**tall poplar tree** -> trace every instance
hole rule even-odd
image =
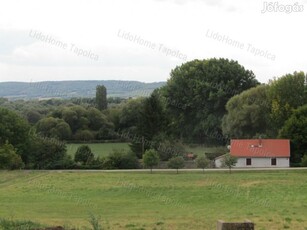
[[[103,85],[98,85],[96,88],[96,104],[97,108],[101,111],[107,109],[107,90],[105,86]]]

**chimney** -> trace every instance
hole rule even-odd
[[[262,142],[261,135],[258,140],[259,141],[259,145],[257,146],[262,147]]]

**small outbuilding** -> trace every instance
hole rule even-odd
[[[286,139],[232,139],[230,145],[230,154],[238,159],[235,167],[289,167],[290,163],[290,140]],[[223,155],[215,159],[215,167],[222,167]]]

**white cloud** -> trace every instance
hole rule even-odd
[[[307,12],[286,14],[279,12],[261,14],[263,2],[238,0],[229,2],[224,0],[151,0],[147,1],[135,0],[126,1],[122,0],[105,0],[73,1],[47,0],[43,2],[36,0],[21,1],[14,0],[0,3],[0,81],[16,80],[20,81],[39,80],[90,79],[122,79],[139,80],[148,82],[167,79],[171,70],[177,65],[182,64],[185,60],[172,56],[168,56],[157,49],[152,49],[118,36],[118,30],[125,31],[157,45],[162,44],[169,49],[176,50],[188,56],[185,61],[215,57],[220,57],[238,60],[240,64],[253,71],[261,82],[266,82],[269,78],[298,70],[306,71],[307,61],[305,57],[307,34],[303,33]],[[205,36],[208,29],[244,43],[245,49],[240,49]],[[67,44],[68,48],[64,49],[29,36],[31,30],[41,32]],[[260,56],[256,56],[246,50],[249,43],[261,50],[270,52],[276,55],[275,62]],[[71,44],[75,44],[79,49],[90,51],[99,57],[99,62],[70,51]]]

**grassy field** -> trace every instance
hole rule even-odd
[[[88,144],[86,143],[91,149],[94,154],[101,157],[106,156],[114,150],[121,150],[119,149],[129,150],[129,143],[90,143]],[[67,153],[72,156],[74,156],[74,155],[77,150],[79,146],[80,146],[84,144],[67,144]]]
[[[241,221],[248,219],[255,222],[257,230],[288,229],[307,230],[307,171],[234,172],[230,175],[226,172],[211,172],[203,174],[198,172],[182,172],[177,175],[171,172],[149,174],[139,172],[131,173],[99,172],[28,172],[24,171],[8,172],[1,171],[0,176],[0,217],[5,219],[28,220],[48,225],[67,225],[82,229],[89,225],[87,220],[90,213],[100,216],[105,229],[144,229],[148,230],[171,229],[215,229],[217,220],[222,219],[226,221]]]
[[[95,154],[97,156],[102,156],[100,157],[106,156],[114,150],[122,149],[127,150],[129,150],[129,143],[91,143],[87,144],[92,150]],[[204,154],[206,152],[212,152],[217,151],[215,147],[210,148],[202,146],[197,146],[191,147],[187,145],[186,144],[185,149],[188,152],[192,152],[198,155]],[[78,147],[82,145],[83,144],[67,144],[67,151],[69,155],[74,156],[75,152],[77,151]]]

